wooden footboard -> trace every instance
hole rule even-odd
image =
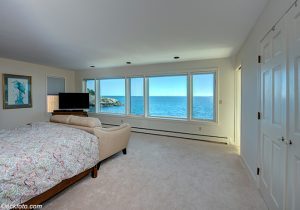
[[[34,197],[21,205],[23,205],[23,204],[29,207],[31,205],[37,205],[41,204],[47,200],[51,198],[71,185],[75,183],[84,177],[91,173],[92,178],[96,178],[97,176],[97,165],[95,165],[95,166],[71,178],[64,180],[58,184],[51,188],[45,192],[35,197]]]

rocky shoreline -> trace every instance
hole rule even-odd
[[[101,106],[107,107],[112,106],[122,106],[123,104],[119,101],[117,99],[111,98],[101,98],[100,101]]]
[[[103,107],[119,106],[123,106],[123,104],[119,101],[117,99],[111,98],[102,97],[100,100],[100,105]],[[90,95],[90,106],[95,106],[95,97]]]

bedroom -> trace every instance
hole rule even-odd
[[[86,177],[43,204],[43,209],[206,209],[299,209],[300,183],[299,132],[298,94],[297,65],[299,49],[297,39],[299,33],[297,1],[263,0],[248,1],[244,0],[176,1],[144,1],[130,0],[122,2],[108,1],[43,1],[30,0],[26,1],[0,1],[0,72],[2,79],[0,101],[0,137],[15,128],[24,129],[38,129],[39,122],[49,122],[52,111],[58,107],[58,92],[90,93],[88,116],[100,120],[93,123],[111,130],[99,131],[98,136],[100,154],[111,156],[101,163],[97,178]],[[9,93],[7,84],[11,75],[29,77],[31,103],[26,107],[14,105],[9,108],[4,100]],[[105,142],[106,134],[114,136],[116,126],[128,124],[132,127],[130,140],[112,152],[101,148],[101,142]],[[126,135],[111,138],[118,144]],[[84,123],[85,119],[77,119],[77,123]],[[0,167],[4,167],[5,163],[1,162]]]

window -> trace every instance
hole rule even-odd
[[[153,77],[149,77],[149,116],[160,117],[187,118],[187,76],[181,76],[173,76]]]
[[[89,112],[95,112],[96,110],[96,97],[95,80],[87,80],[86,83],[86,92],[89,93]]]
[[[215,120],[215,74],[213,73],[202,73],[200,74],[193,74],[192,77],[193,84],[192,113],[192,118],[194,119],[207,120]]]
[[[90,92],[90,112],[97,112],[115,114],[130,115],[161,118],[173,118],[189,120],[206,121],[217,121],[217,112],[216,97],[217,91],[216,87],[217,81],[217,74],[215,70],[210,72],[191,73],[182,75],[156,76],[121,78],[104,79],[94,80],[85,80],[86,92]]]
[[[53,111],[58,109],[59,108],[59,104],[58,95],[60,92],[65,92],[65,78],[55,77],[49,77],[51,76],[47,77],[47,112],[53,112]]]
[[[144,78],[130,78],[130,114],[135,115],[144,115]]]
[[[126,104],[125,97],[125,79],[102,79],[104,80],[100,80],[100,112],[110,113],[119,114],[125,114],[125,102]]]

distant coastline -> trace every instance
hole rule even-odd
[[[100,101],[100,105],[104,107],[119,106],[124,106],[124,104],[123,104],[118,100],[114,98],[110,97],[101,97]]]

